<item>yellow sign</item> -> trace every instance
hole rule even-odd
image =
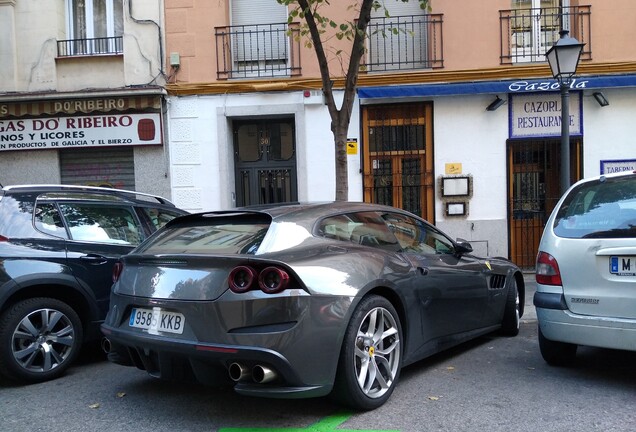
[[[446,163],[445,166],[445,174],[447,175],[462,174],[462,164],[460,163]]]
[[[347,154],[350,155],[354,155],[358,154],[358,145],[357,140],[348,140],[347,143]]]

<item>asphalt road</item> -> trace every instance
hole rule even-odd
[[[223,391],[190,384],[164,382],[151,378],[144,372],[111,364],[102,360],[102,356],[89,353],[63,378],[43,384],[20,386],[0,383],[0,431],[98,431],[129,432],[197,431],[242,432],[307,431],[316,432],[341,431],[391,431],[412,432],[435,431],[568,431],[624,432],[636,430],[636,352],[629,352],[582,348],[574,368],[553,368],[544,363],[538,349],[535,314],[531,304],[532,287],[526,302],[529,308],[522,322],[520,335],[514,338],[487,336],[405,368],[398,386],[389,402],[375,411],[362,413],[346,412],[326,399],[294,400],[276,400],[241,397],[229,390]]]

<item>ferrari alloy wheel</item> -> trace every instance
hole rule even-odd
[[[374,409],[385,403],[393,391],[398,381],[401,365],[401,350],[402,330],[397,312],[389,301],[382,297],[373,295],[364,298],[356,309],[353,315],[345,336],[334,394],[340,401],[358,409]]]
[[[518,335],[520,326],[520,300],[517,282],[515,278],[513,277],[509,288],[505,305],[503,318],[501,326],[501,332],[507,336],[514,336]]]
[[[41,382],[59,377],[70,365],[79,352],[82,336],[82,331],[80,319],[72,308],[63,302],[54,299],[44,298],[34,298],[17,303],[0,317],[0,371],[9,378],[25,382]]]

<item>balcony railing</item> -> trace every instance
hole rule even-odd
[[[117,36],[115,37],[92,38],[86,39],[81,39],[61,40],[57,41],[57,56],[60,57],[85,56],[123,54],[123,36]]]
[[[581,56],[581,60],[592,60],[591,33],[591,6],[573,6],[572,7],[536,8],[505,10],[499,11],[500,15],[501,49],[500,64],[508,64],[530,62],[546,62],[545,54],[560,37],[559,32],[562,28],[569,31],[569,36],[576,38],[579,42],[585,44]]]
[[[298,24],[277,23],[270,24],[215,27],[217,67],[217,76],[219,80],[242,78],[278,77],[301,75],[300,61],[300,53],[299,28]]]
[[[428,69],[443,68],[443,35],[442,30],[443,14],[427,14],[423,15],[371,18],[368,27],[368,53],[365,64],[367,71],[378,72],[402,70]]]

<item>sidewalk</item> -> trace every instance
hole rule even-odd
[[[522,322],[532,321],[536,321],[536,312],[535,308],[533,304],[533,300],[534,294],[536,290],[536,282],[534,273],[524,273],[524,280],[526,289],[524,302],[525,306],[524,309],[524,313],[521,319]]]

